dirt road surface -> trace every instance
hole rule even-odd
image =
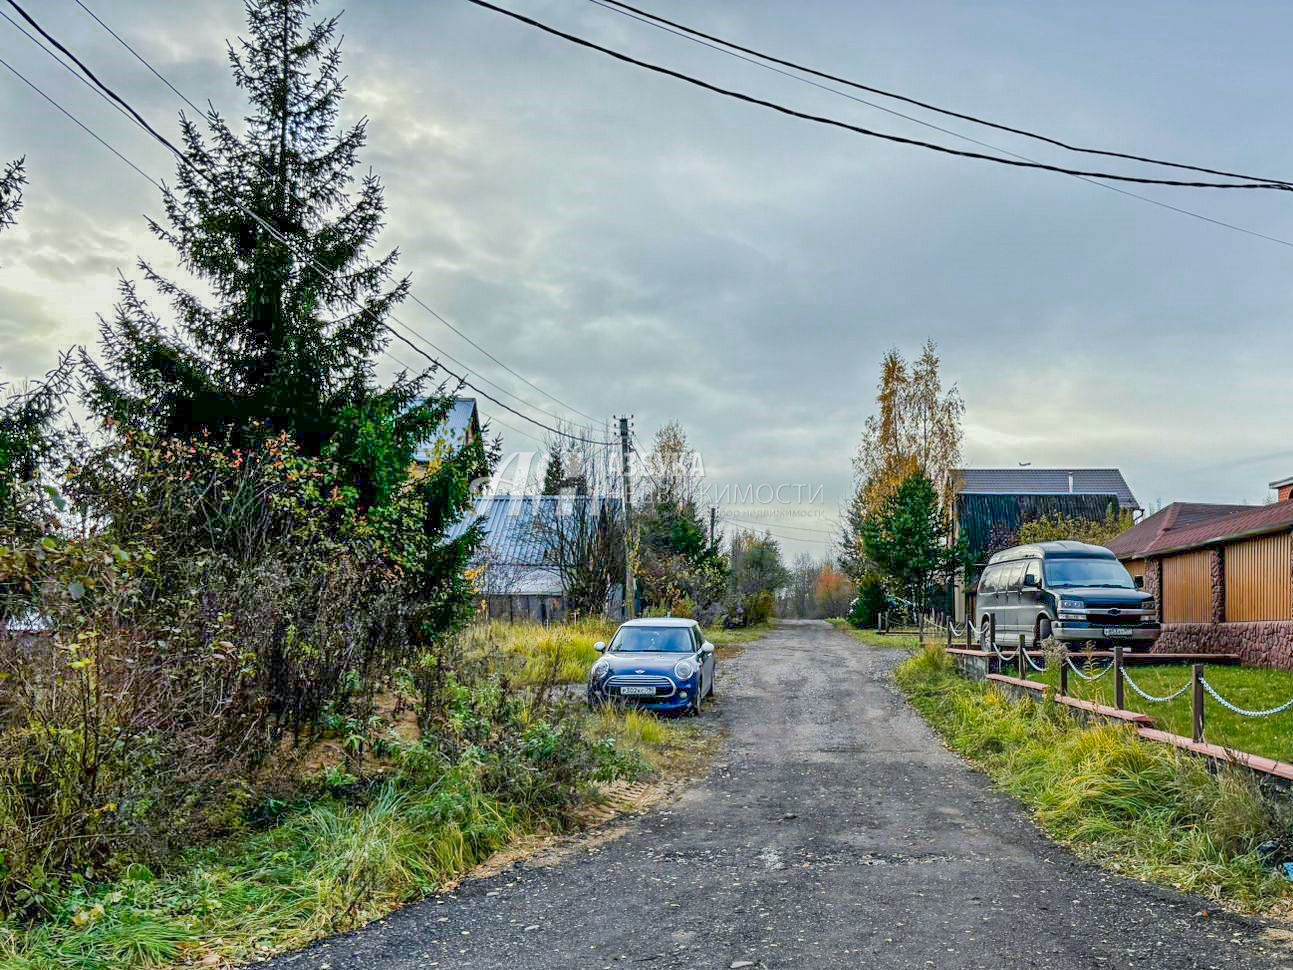
[[[1048,842],[1015,803],[948,752],[893,688],[890,672],[903,653],[869,648],[822,623],[785,624],[720,670],[716,702],[704,712],[731,735],[710,774],[679,799],[629,821],[625,835],[548,868],[522,864],[501,875],[466,883],[455,893],[421,902],[360,931],[276,960],[278,970],[457,968],[795,968],[1221,968],[1233,970],[1286,964],[1285,955],[1261,943],[1262,922],[1226,915],[1199,916],[1203,901],[1110,875]]]

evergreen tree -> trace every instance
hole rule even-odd
[[[907,477],[867,515],[863,530],[865,555],[881,573],[889,589],[923,607],[926,590],[933,579],[948,576],[959,563],[960,549],[947,546],[948,524],[941,510],[937,489],[926,475],[918,473]]]
[[[0,381],[0,460],[0,541],[32,539],[52,523],[51,492],[41,486],[42,469],[48,469],[63,444],[62,435],[54,428],[68,386],[70,371],[64,360],[40,382],[35,382],[10,394],[8,385]],[[23,159],[7,163],[0,172],[0,233],[16,225],[16,213],[21,209],[26,178]]]
[[[149,224],[155,236],[175,249],[181,265],[213,295],[209,300],[140,260],[139,271],[170,305],[174,323],[165,326],[132,281],[123,281],[113,320],[101,322],[103,365],[84,357],[91,406],[100,416],[163,435],[186,437],[205,432],[238,447],[266,433],[289,432],[308,456],[327,453],[350,469],[363,505],[384,503],[404,479],[413,449],[444,419],[450,403],[442,395],[416,403],[429,373],[377,387],[372,359],[387,344],[386,317],[408,294],[408,279],[392,279],[398,252],[368,258],[386,212],[381,183],[372,173],[354,178],[366,134],[363,120],[344,130],[337,125],[344,88],[335,19],[310,20],[314,0],[248,0],[249,37],[228,49],[234,80],[251,108],[240,136],[214,111],[201,121],[181,117],[182,146],[198,171],[179,164],[175,187],[163,190],[165,220]],[[288,240],[281,243],[245,212],[244,206]]]
[[[555,448],[550,452],[545,471],[542,495],[559,495],[565,476],[560,450]]]

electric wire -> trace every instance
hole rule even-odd
[[[805,65],[750,48],[663,17],[619,0],[590,0],[598,5],[656,26],[672,28],[671,32],[689,35],[769,63],[779,65],[817,77],[961,120],[1046,143],[1071,152],[1096,155],[1256,182],[1275,183],[1293,186],[1293,181],[1258,177],[1207,167],[1121,152],[1080,146],[1028,130],[990,121],[980,117],[948,109],[901,94],[814,69]]]
[[[483,0],[465,0],[469,3],[517,21],[525,25],[628,64],[675,79],[718,95],[768,109],[787,116],[869,137],[958,157],[987,161],[1006,166],[1139,184],[1191,188],[1293,191],[1293,183],[1273,182],[1212,182],[1164,179],[1079,169],[955,149],[947,146],[871,129],[825,116],[813,114],[717,85],[677,70],[640,59]]]
[[[757,58],[764,55],[748,56],[737,51],[747,50],[726,41],[709,42],[708,35],[682,27],[674,30],[673,22],[656,17],[614,0],[589,0],[598,6],[704,47],[791,79],[978,146],[1029,162],[1037,162],[1035,158],[992,144],[914,116],[780,68]],[[1071,175],[1075,179],[1099,188],[1223,228],[1291,248],[1293,241],[1281,238],[1144,195],[1082,175]],[[910,100],[856,84],[863,90],[874,90],[886,96]],[[827,77],[807,68],[795,68]],[[1073,150],[1096,152],[1093,148]],[[1117,153],[1101,153],[1120,157]],[[911,102],[924,107],[923,102]],[[774,58],[766,58],[782,64]],[[1015,129],[1002,128],[1008,132]],[[1047,140],[1044,136],[1034,136]]]

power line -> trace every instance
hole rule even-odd
[[[154,179],[128,158],[78,119],[24,75],[1,57],[0,63],[22,82],[43,98],[70,120],[83,130],[114,155],[160,191],[164,190],[161,183]]]
[[[826,545],[831,544],[831,539],[820,539],[803,536],[788,535],[777,532],[770,528],[760,526],[759,531],[777,538],[788,541],[792,541],[808,543],[818,543]],[[725,523],[731,525],[740,525],[737,521],[724,516],[720,519]]]
[[[508,365],[453,324],[414,293],[410,292],[409,299],[496,364],[525,384],[569,411],[595,422],[602,420],[569,404],[542,388]],[[146,68],[187,105],[200,114],[207,114],[192,101],[82,0],[74,0],[78,5]],[[454,358],[450,357],[456,363],[502,392],[532,408],[559,421],[566,419],[529,402]],[[14,0],[8,0],[37,30],[74,60],[74,56],[50,37],[22,10]],[[449,354],[416,331],[411,331],[447,358]],[[77,61],[83,70],[89,71]]]
[[[1046,143],[1072,152],[1102,156],[1257,182],[1278,184],[1293,187],[1293,181],[1268,179],[1200,166],[1122,152],[1077,146],[1049,136],[987,120],[980,117],[943,108],[930,103],[811,68],[802,64],[780,58],[695,29],[619,0],[591,0],[601,6],[620,9],[616,12],[631,12],[638,19],[646,19],[760,59],[827,80],[955,118]]]
[[[771,523],[777,528],[789,529],[814,533],[834,537],[838,535],[838,532],[834,530],[826,530],[796,525],[788,523]],[[762,528],[766,526],[766,523],[762,523],[739,519],[725,516],[726,521],[736,524],[752,527]]]
[[[719,86],[679,71],[639,59],[580,37],[484,0],[466,0],[474,5],[490,10],[544,32],[634,66],[675,79],[725,97],[766,108],[788,116],[865,136],[954,156],[993,162],[1001,165],[1131,183],[1190,188],[1202,188],[1293,191],[1293,183],[1271,182],[1242,182],[1234,183],[1191,181],[1132,176],[1089,170],[1073,169],[1060,166],[955,149],[939,144],[866,128],[826,116],[816,115]]]
[[[981,140],[838,89],[738,52],[744,49],[725,41],[710,43],[707,35],[685,28],[673,29],[672,22],[643,13],[629,12],[638,9],[612,0],[589,0],[603,8],[707,48],[799,82],[990,150],[1029,162],[1037,162],[1034,158]],[[1078,181],[1223,228],[1292,248],[1293,242],[1216,218],[1081,175],[1073,175]]]
[[[290,240],[196,165],[122,99],[109,89],[91,72],[85,69],[88,76],[111,97],[125,108],[144,130],[166,147],[179,161],[224,195],[268,234],[326,278],[328,271],[309,256],[296,252]],[[552,434],[593,445],[612,446],[613,442],[598,440],[574,434],[549,425],[521,412],[490,394],[449,368],[384,321],[378,320],[377,324],[433,365],[499,407]],[[165,191],[160,183],[68,111],[60,104],[6,61],[0,58],[0,63],[23,82],[157,189]],[[343,299],[362,313],[367,311],[358,301],[343,295]],[[411,333],[417,333],[391,312],[389,317]],[[43,36],[48,35],[18,8]],[[82,63],[69,53],[77,65]],[[66,49],[51,40],[61,51]],[[17,8],[14,0],[8,1]]]

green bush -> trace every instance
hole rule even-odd
[[[744,599],[744,618],[747,625],[759,625],[769,623],[773,615],[775,604],[773,593],[766,591],[762,591],[751,594]]]

